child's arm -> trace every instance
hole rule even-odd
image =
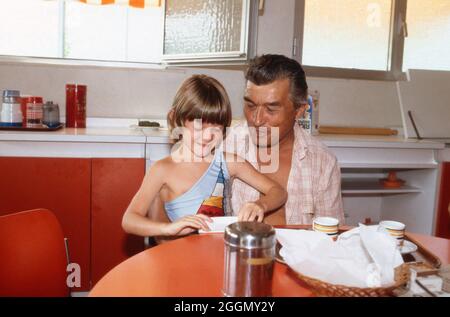
[[[235,155],[231,162],[227,162],[227,165],[230,175],[238,178],[249,185],[253,187],[263,194],[257,201],[244,204],[239,211],[238,216],[239,221],[252,221],[256,220],[260,222],[264,219],[264,214],[277,209],[286,204],[287,198],[287,192],[277,183],[266,176],[258,172],[249,162],[245,161]]]
[[[159,161],[152,166],[146,174],[140,188],[132,200],[125,213],[122,220],[122,226],[125,232],[141,236],[165,236],[186,235],[198,229],[209,230],[206,221],[210,221],[208,217],[201,215],[190,216],[184,217],[172,223],[167,223],[150,220],[146,215],[149,207],[164,184],[164,176],[166,168],[166,163]]]

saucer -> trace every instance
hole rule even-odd
[[[409,254],[417,251],[418,249],[417,245],[409,241],[405,240],[404,239],[403,245],[400,249],[400,253],[403,254]]]

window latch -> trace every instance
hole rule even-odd
[[[265,0],[259,0],[258,8],[259,14],[259,15],[263,15],[265,6]]]
[[[408,37],[408,25],[406,21],[404,19],[402,22],[402,27],[403,37],[406,38]]]

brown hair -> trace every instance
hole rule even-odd
[[[175,97],[170,111],[167,118],[170,131],[175,128],[184,126],[185,121],[191,121],[195,119],[201,119],[206,123],[223,125],[224,129],[224,133],[226,127],[230,126],[232,118],[231,106],[228,95],[225,89],[220,82],[213,78],[205,75],[194,75],[184,81],[178,90]]]
[[[255,58],[251,61],[245,77],[247,80],[259,86],[270,84],[277,80],[288,79],[290,82],[290,99],[297,110],[302,105],[307,103],[308,86],[306,80],[306,76],[304,71],[300,64],[295,60],[282,55],[267,54]]]

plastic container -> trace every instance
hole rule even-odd
[[[66,84],[66,127],[71,128],[86,128],[86,106],[87,86],[83,85],[71,84]]]
[[[267,224],[255,222],[237,222],[226,227],[224,236],[225,242],[225,254],[223,286],[223,292],[225,296],[236,297],[266,297],[272,295],[272,282],[276,240],[274,228]]]
[[[23,116],[21,108],[21,104],[20,91],[16,90],[4,90],[3,95],[2,106],[0,114],[0,126],[15,127],[21,127],[23,123]]]

